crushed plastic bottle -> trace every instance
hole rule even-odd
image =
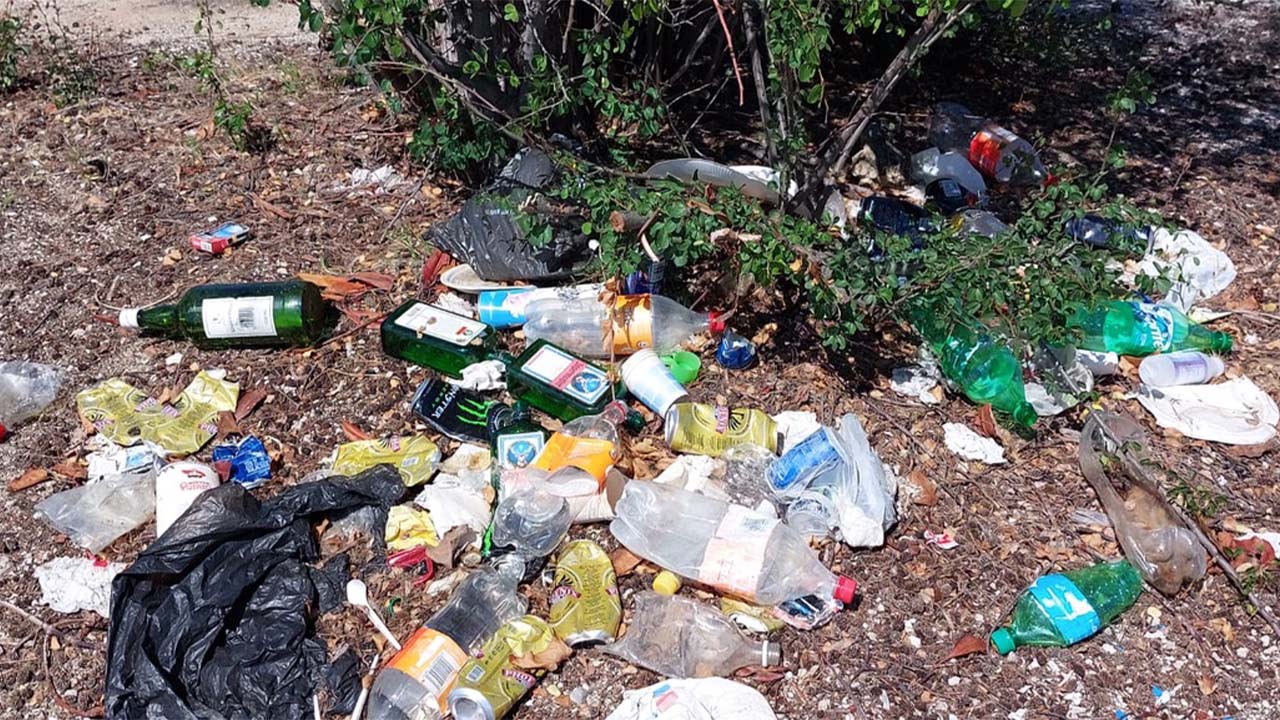
[[[1025,185],[1040,185],[1051,181],[1051,175],[1042,163],[1034,146],[1011,131],[991,121],[976,116],[964,106],[956,103],[938,103],[930,120],[929,140],[945,153],[951,151],[967,153],[968,160],[986,176],[998,182]]]
[[[1153,237],[1153,229],[1149,227],[1132,227],[1091,214],[1087,214],[1077,218],[1073,218],[1064,222],[1064,231],[1068,237],[1077,242],[1099,248],[1112,248],[1130,245],[1130,249],[1144,253],[1150,247]]]
[[[1027,402],[1020,363],[1010,350],[987,334],[978,332],[970,323],[952,323],[923,307],[917,307],[911,314],[913,324],[934,352],[943,374],[959,386],[972,401],[978,404],[991,404],[994,409],[1010,414],[1017,423],[1030,428],[1037,420],[1035,409]]]
[[[670,486],[635,480],[628,484],[616,507],[617,516],[609,526],[613,535],[634,553],[681,576],[692,579],[717,590],[758,604],[773,605],[812,594],[850,604],[857,589],[856,581],[830,572],[808,546],[807,539],[777,519],[744,507]]]
[[[1090,412],[1081,434],[1079,457],[1082,472],[1102,502],[1126,556],[1148,583],[1165,595],[1174,596],[1185,586],[1202,578],[1207,570],[1206,554],[1192,531],[1185,527],[1150,480],[1146,469],[1156,464],[1147,451],[1148,439],[1145,432],[1130,418],[1103,411]],[[1123,497],[1113,484],[1112,475],[1127,480],[1127,489]],[[1104,464],[1103,456],[1110,456],[1117,461]]]
[[[650,348],[661,355],[670,352],[695,334],[706,331],[719,334],[725,326],[717,313],[697,313],[662,295],[620,295],[609,304],[595,298],[562,299],[558,298],[533,301],[525,309],[526,320],[524,331],[528,344],[544,339],[573,353],[590,358],[607,358],[617,355],[627,355],[644,348]]]
[[[505,559],[494,566],[483,568],[471,574],[455,590],[447,604],[404,642],[402,648],[379,674],[372,687],[368,707],[370,720],[438,720],[446,715],[448,695],[470,653],[475,650],[504,623],[525,614],[528,601],[516,591],[526,566],[517,558]]]
[[[949,226],[957,233],[961,235],[975,234],[990,238],[994,238],[1006,232],[1010,229],[1008,225],[1002,221],[994,214],[989,211],[973,208],[959,212],[949,220]]]
[[[662,595],[648,590],[635,594],[633,616],[621,641],[603,647],[604,652],[668,677],[697,678],[729,675],[740,668],[748,666],[773,666],[781,663],[781,648],[776,642],[754,641],[744,637],[733,622],[720,613],[689,598]]]
[[[572,521],[572,516],[566,499],[536,487],[512,495],[501,501],[494,511],[492,541],[495,548],[508,549],[531,565],[551,554],[564,538]]]
[[[1135,603],[1142,591],[1142,578],[1129,562],[1122,560],[1062,573],[1041,576],[1017,601],[1009,624],[994,631],[991,636],[991,644],[1003,655],[1025,646],[1062,647],[1074,644],[1094,635]]]
[[[1080,347],[1088,350],[1116,352],[1122,355],[1143,356],[1180,350],[1200,350],[1215,353],[1229,353],[1234,343],[1229,333],[1212,331],[1191,320],[1177,308],[1168,305],[1123,301],[1112,301],[1091,310],[1077,305],[1067,321],[1068,326],[1082,330]]]
[[[942,152],[936,147],[931,147],[912,156],[911,176],[914,181],[927,185],[941,179],[951,179],[967,192],[979,200],[985,195],[987,188],[981,173],[971,164],[964,153],[956,152]]]
[[[937,230],[936,224],[929,214],[921,207],[893,198],[882,196],[868,196],[861,201],[856,221],[861,226],[881,231],[889,234],[908,237],[917,243],[923,242],[924,238]]]
[[[61,383],[61,373],[51,366],[21,361],[0,362],[0,442],[4,441],[17,425],[43,412],[54,401]]]
[[[547,440],[544,448],[533,462],[531,466],[551,473],[566,467],[577,468],[592,476],[601,486],[604,482],[608,471],[621,452],[618,425],[626,419],[628,408],[620,401],[613,401],[599,414],[581,417],[567,423]]]

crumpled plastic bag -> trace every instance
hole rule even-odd
[[[837,469],[841,478],[835,498],[838,515],[838,528],[843,541],[854,547],[878,547],[884,543],[885,532],[896,522],[895,498],[897,489],[896,482],[870,444],[864,429],[856,416],[850,413],[839,418],[837,429],[848,463],[842,463]]]
[[[1032,373],[1038,382],[1026,383],[1026,399],[1041,417],[1057,415],[1082,402],[1094,386],[1094,374],[1085,363],[1077,358],[1077,352],[1073,347],[1043,347],[1036,352],[1031,362]]]
[[[59,557],[38,566],[34,572],[41,591],[40,603],[59,613],[74,613],[83,610],[92,610],[106,619],[109,613],[110,589],[113,578],[126,567],[123,563],[99,563],[92,559],[84,557]]]
[[[471,267],[481,279],[493,281],[534,280],[548,281],[565,279],[584,269],[590,260],[588,238],[580,232],[580,220],[573,227],[555,228],[549,243],[535,248],[525,237],[517,221],[518,207],[527,201],[536,199],[538,191],[549,186],[556,173],[552,158],[538,150],[524,147],[511,159],[488,189],[467,201],[456,215],[430,228],[426,234],[427,242]]]
[[[764,696],[751,687],[723,678],[704,678],[700,679],[670,679],[644,688],[624,692],[622,701],[605,720],[775,720],[776,716]]]
[[[440,538],[437,533],[430,515],[427,511],[404,505],[397,505],[390,508],[385,525],[384,536],[388,551],[398,551],[421,547],[434,547],[440,543]]]
[[[164,718],[168,720],[234,718],[294,720],[313,717],[312,696],[326,674],[327,652],[323,640],[314,633],[317,615],[340,606],[347,577],[347,557],[339,555],[318,568],[312,564],[321,558],[313,524],[326,517],[334,519],[373,505],[385,519],[386,509],[404,493],[404,485],[394,468],[379,466],[354,477],[337,477],[293,486],[261,503],[237,484],[226,484],[202,494],[171,528],[114,580],[111,607],[105,707],[107,719]]]
[[[1148,440],[1145,432],[1130,418],[1097,410],[1089,415],[1082,432],[1079,447],[1079,461],[1082,472],[1097,494],[1105,509],[1126,556],[1147,582],[1163,594],[1173,596],[1186,584],[1195,582],[1204,576],[1207,568],[1205,552],[1192,531],[1183,524],[1148,477],[1147,470],[1153,463],[1147,450]],[[1107,469],[1129,486],[1124,497],[1117,491]],[[1102,454],[1112,455],[1117,461],[1103,465]]]
[[[1222,383],[1155,388],[1144,385],[1139,387],[1137,400],[1153,415],[1160,426],[1174,429],[1189,437],[1228,444],[1255,445],[1270,441],[1277,433],[1276,425],[1280,420],[1280,409],[1272,398],[1247,377],[1240,377]]]
[[[116,540],[150,520],[154,514],[156,505],[154,472],[138,474],[117,474],[54,494],[36,504],[35,515],[69,538],[76,544],[96,554],[102,552]]]
[[[1195,303],[1212,298],[1227,288],[1236,277],[1236,269],[1230,257],[1213,246],[1197,233],[1186,229],[1172,232],[1164,228],[1157,228],[1152,235],[1152,252],[1162,254],[1177,270],[1177,278],[1162,302],[1173,305],[1187,313]]]
[[[505,379],[506,366],[501,360],[488,360],[465,366],[461,372],[461,379],[445,378],[446,382],[473,391],[489,391],[506,389],[507,385]]]

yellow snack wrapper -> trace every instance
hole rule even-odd
[[[428,480],[434,472],[440,459],[440,452],[436,444],[426,437],[412,436],[408,437],[395,437],[385,440],[366,440],[350,442],[340,446],[332,469],[335,474],[352,475],[380,464],[391,464],[398,469],[406,486],[420,485]]]
[[[434,547],[441,541],[428,511],[404,505],[396,505],[389,509],[384,535],[388,550],[393,552],[421,546]]]
[[[95,427],[100,434],[119,445],[130,446],[142,441],[154,443],[170,454],[187,455],[197,452],[216,434],[219,413],[235,411],[240,390],[237,384],[217,379],[202,370],[180,395],[170,403],[162,403],[117,377],[80,392],[75,399],[81,416]]]

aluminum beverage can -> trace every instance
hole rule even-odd
[[[731,447],[746,444],[755,444],[776,453],[779,445],[777,425],[769,415],[758,409],[732,408],[694,403],[677,403],[672,405],[665,418],[666,443],[675,451],[718,457]]]
[[[541,653],[558,641],[546,622],[535,616],[527,615],[504,623],[461,668],[457,681],[448,698],[448,713],[458,720],[496,720],[505,716],[515,704],[531,690],[545,670],[523,670],[512,661],[517,656]]]
[[[614,568],[608,554],[595,542],[583,539],[569,543],[560,554],[554,573],[548,620],[556,635],[571,646],[614,641],[621,622],[622,613]]]

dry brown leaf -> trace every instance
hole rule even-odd
[[[947,656],[944,661],[950,661],[950,660],[975,654],[985,654],[987,650],[987,640],[971,634],[967,634],[958,639]]]
[[[553,638],[551,644],[542,651],[526,655],[513,655],[510,660],[514,666],[521,669],[530,670],[541,669],[554,670],[566,659],[572,654],[571,648],[558,638]]]
[[[344,434],[350,442],[365,440],[370,440],[373,436],[363,430],[351,422],[345,420],[341,422],[341,427]]]
[[[87,467],[72,458],[52,466],[51,471],[61,476],[73,479],[85,480],[88,478]]]
[[[1233,627],[1227,618],[1214,618],[1209,621],[1210,626],[1217,630],[1223,637],[1228,644],[1234,642],[1235,636]]]
[[[242,420],[261,404],[268,394],[266,390],[259,387],[250,390],[241,394],[237,403],[234,413],[234,418],[238,421]]]
[[[991,404],[987,404],[979,408],[975,424],[975,428],[977,432],[989,438],[997,439],[997,427]]]
[[[920,490],[920,495],[913,500],[916,504],[924,506],[934,506],[937,502],[938,487],[936,483],[931,479],[920,469],[916,469],[909,473],[907,478],[909,482],[917,486]]]
[[[9,482],[7,486],[8,491],[13,492],[17,492],[22,491],[39,484],[50,478],[48,471],[42,468],[30,468],[17,478]]]
[[[631,552],[624,547],[620,547],[609,555],[617,577],[622,577],[632,573],[639,564],[643,562],[643,558],[640,557]]]
[[[1204,674],[1198,679],[1197,683],[1202,694],[1208,696],[1212,694],[1216,687],[1216,683],[1210,675]]]
[[[384,290],[389,290],[395,285],[395,277],[389,274],[370,271],[362,271],[352,274],[350,277],[373,288]]]

